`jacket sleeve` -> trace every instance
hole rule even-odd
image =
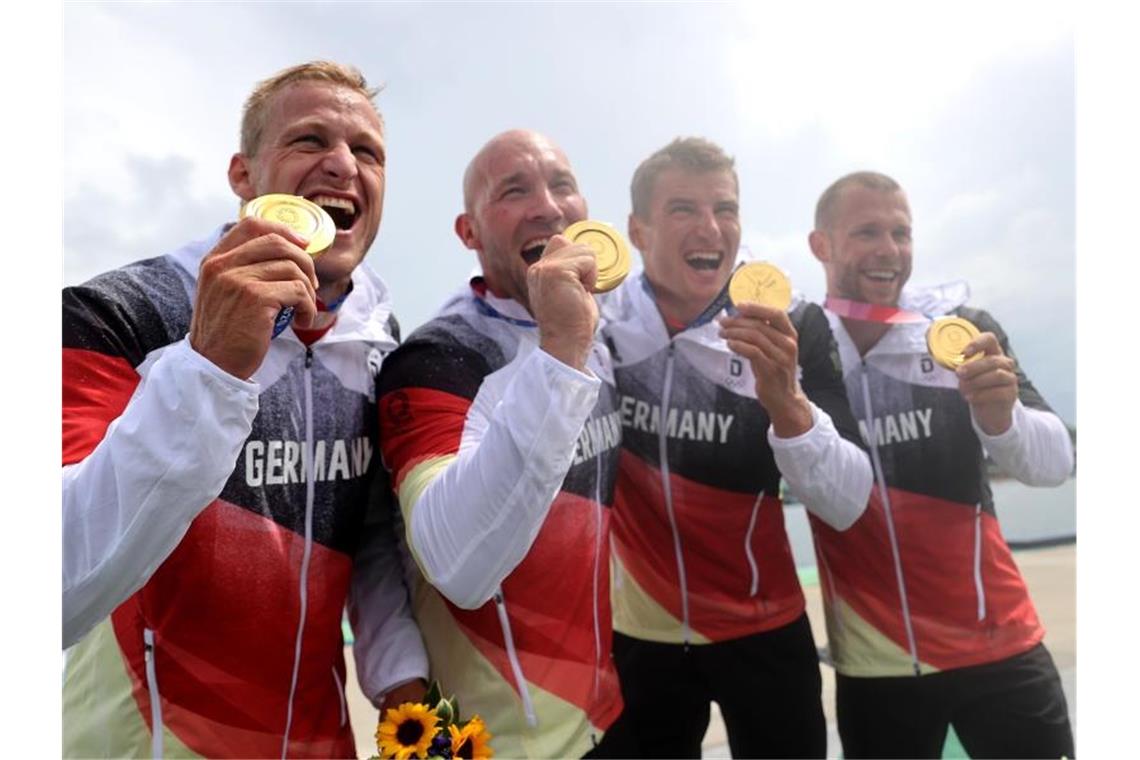
[[[1026,407],[1019,398],[1013,409],[1013,423],[1007,431],[996,436],[989,436],[980,427],[971,412],[971,423],[983,446],[1000,468],[1024,484],[1032,486],[1058,486],[1070,476],[1073,465],[1073,451],[1068,431],[1062,421],[1053,413]]]
[[[485,603],[529,550],[570,467],[579,435],[598,397],[601,380],[572,369],[526,341],[513,361],[490,375],[486,361],[474,346],[407,343],[383,364],[381,380],[381,446],[401,506],[412,556],[429,582],[458,607],[473,609]]]
[[[352,579],[348,600],[348,613],[354,636],[353,654],[361,690],[374,706],[379,706],[385,693],[404,683],[418,678],[427,679],[429,672],[427,656],[419,629],[412,615],[405,570],[410,559],[399,537],[403,524],[393,500],[387,473],[381,468],[374,480],[361,546],[354,558]]]
[[[790,488],[810,512],[837,530],[845,530],[857,520],[866,507],[873,482],[873,475],[868,455],[861,443],[857,426],[849,406],[837,351],[824,314],[815,304],[808,304],[796,315],[802,386],[811,403],[812,427],[800,436],[788,439],[778,438],[769,426],[768,437],[777,465]]]
[[[258,386],[230,376],[191,349],[188,340],[179,341],[136,365],[131,347],[140,347],[128,310],[103,308],[90,293],[64,292],[62,527],[63,531],[62,606],[64,648],[69,647],[143,585],[179,542],[195,516],[217,496],[233,469],[241,444],[249,434],[258,403]]]
[[[1071,439],[1064,423],[1051,409],[1024,372],[1011,347],[1007,336],[997,321],[985,311],[962,309],[961,313],[981,330],[994,333],[1004,353],[1014,359],[1019,388],[1019,397],[1013,408],[1013,423],[1008,430],[996,436],[990,436],[981,430],[971,410],[971,423],[980,441],[995,463],[1012,477],[1029,486],[1058,486],[1072,474],[1074,456]]]

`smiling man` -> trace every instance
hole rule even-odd
[[[432,675],[457,696],[466,714],[479,713],[493,734],[495,754],[506,757],[567,758],[611,753],[602,737],[622,707],[610,653],[609,524],[621,432],[608,354],[594,336],[599,313],[591,292],[598,272],[591,247],[571,244],[559,232],[586,217],[587,207],[565,154],[544,135],[514,129],[492,139],[471,161],[464,178],[464,209],[454,226],[461,243],[476,253],[483,274],[465,285],[383,365],[379,392],[384,461],[390,469],[407,527],[408,543],[419,570],[412,602],[429,651]]]
[[[818,658],[783,521],[781,474],[808,509],[841,530],[858,517],[871,486],[870,466],[850,414],[822,309],[798,300],[787,310],[746,303],[729,312],[725,291],[735,265],[741,235],[738,182],[732,159],[718,146],[701,138],[676,139],[641,163],[632,180],[629,232],[645,263],[644,276],[627,280],[603,310],[603,333],[612,352],[622,411],[623,444],[614,518],[614,651],[626,708],[610,737],[641,757],[699,757],[712,700],[720,705],[733,757],[822,757],[827,749]]]
[[[231,188],[242,202],[270,192],[303,196],[329,210],[338,228],[330,248],[315,260],[303,250],[308,241],[285,226],[249,217],[169,254],[109,272],[63,293],[63,643],[68,652],[64,689],[64,756],[355,757],[345,706],[342,614],[347,601],[356,632],[356,664],[365,693],[376,702],[417,696],[427,669],[422,642],[409,614],[398,554],[384,504],[369,502],[370,485],[379,465],[374,384],[381,358],[396,347],[398,331],[385,285],[361,263],[380,227],[385,185],[384,127],[367,83],[355,68],[315,61],[288,69],[259,84],[246,103],[240,150],[228,165]],[[292,326],[273,339],[275,320],[286,306],[296,310]]]
[[[826,272],[828,318],[836,340],[852,408],[872,452],[877,486],[863,515],[845,530],[811,518],[823,582],[831,655],[837,671],[837,712],[844,757],[939,757],[951,723],[970,757],[1073,757],[1074,747],[1066,703],[1057,669],[1042,642],[1045,633],[998,523],[985,457],[1010,476],[1032,486],[1058,485],[1069,476],[1074,461],[1068,431],[1020,369],[1001,326],[987,312],[967,306],[963,288],[906,289],[913,256],[912,223],[907,197],[896,181],[878,172],[859,172],[839,178],[820,196],[808,244]],[[951,370],[935,362],[925,339],[933,319],[946,316],[965,318],[982,333],[960,349],[972,359]]]

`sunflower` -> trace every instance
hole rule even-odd
[[[432,740],[440,729],[436,726],[440,718],[424,704],[408,702],[387,710],[385,719],[378,727],[376,736],[379,753],[382,758],[394,758],[398,760],[407,760],[414,754],[421,760],[425,759]]]
[[[493,757],[493,751],[488,742],[492,738],[492,734],[488,732],[481,718],[474,716],[460,729],[453,724],[448,726],[451,737],[452,758],[487,759]]]

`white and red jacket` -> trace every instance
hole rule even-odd
[[[378,465],[374,384],[382,358],[397,345],[385,286],[362,265],[353,273],[353,289],[330,332],[307,348],[290,329],[274,340],[262,365],[248,383],[225,373],[193,350],[187,339],[199,261],[221,236],[223,229],[172,254],[117,269],[63,292],[63,640],[68,652],[64,688],[64,756],[198,755],[211,757],[356,756],[344,698],[345,669],[341,621],[347,601],[356,627],[357,664],[363,688],[370,697],[427,671],[422,644],[409,612],[400,564],[385,510],[367,496]]]
[[[1062,483],[1072,471],[1073,453],[1067,430],[1018,366],[1019,394],[1010,431],[990,437],[977,427],[954,373],[933,362],[924,339],[932,318],[949,314],[965,317],[980,330],[994,332],[1007,356],[1014,356],[1001,326],[986,312],[965,307],[965,287],[903,293],[901,308],[927,316],[923,321],[895,325],[862,357],[837,315],[827,312],[837,342],[851,405],[872,455],[876,481],[866,512],[851,526],[841,532],[812,517],[832,657],[838,673],[858,677],[914,675],[998,661],[1026,651],[1041,641],[1045,633],[998,523],[984,460],[985,451],[1010,476],[1035,487]]]
[[[384,463],[391,471],[407,528],[408,543],[419,568],[412,602],[429,651],[432,676],[458,698],[465,715],[480,714],[493,734],[496,754],[505,757],[580,757],[592,748],[621,711],[621,695],[610,654],[609,523],[621,433],[608,354],[597,342],[583,374],[540,350],[536,325],[521,304],[492,296],[478,280],[451,299],[436,317],[420,328],[385,362],[378,390]]]
[[[781,474],[808,509],[841,529],[851,524],[863,510],[872,482],[870,465],[851,416],[826,319],[818,306],[798,302],[789,314],[798,333],[800,385],[811,402],[813,427],[797,438],[777,439],[756,394],[751,363],[729,350],[713,313],[670,337],[645,277],[630,278],[604,301],[604,336],[611,352],[620,399],[623,442],[613,530],[615,631],[641,639],[678,644],[701,644],[742,637],[787,625],[803,614],[805,603],[785,530],[780,487]]]

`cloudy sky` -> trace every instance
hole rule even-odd
[[[898,178],[910,196],[916,239],[914,285],[967,279],[976,302],[1002,321],[1025,368],[1065,420],[1075,422],[1074,23],[1064,7],[992,3],[964,12],[962,5],[805,6],[795,12],[781,5],[416,3],[380,4],[82,4],[64,6],[64,284],[76,284],[107,268],[165,252],[235,216],[236,202],[225,180],[226,164],[236,147],[240,106],[254,82],[288,65],[323,56],[354,64],[385,87],[378,100],[388,126],[388,190],[383,225],[367,260],[392,286],[397,313],[406,331],[423,322],[468,273],[475,260],[453,234],[463,167],[485,140],[506,128],[527,127],[546,132],[567,151],[594,217],[626,227],[631,172],[644,157],[678,135],[702,135],[717,142],[736,158],[741,181],[743,242],[752,256],[778,263],[809,298],[823,297],[823,273],[805,245],[817,196],[834,178],[853,170],[872,167]]]

